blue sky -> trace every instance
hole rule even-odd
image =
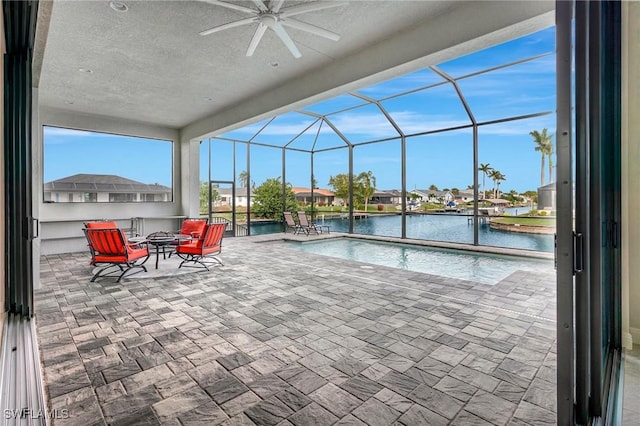
[[[48,182],[76,174],[112,174],[149,184],[157,183],[170,187],[172,186],[172,145],[171,141],[165,141],[60,128],[44,126],[44,182]]]
[[[555,111],[555,82],[554,27],[438,65],[439,69],[456,79],[489,68],[539,55],[544,55],[532,61],[457,80],[477,123],[522,115]],[[45,182],[77,173],[97,173],[116,174],[147,183],[170,185],[170,143],[115,136],[83,132],[76,133],[62,129],[46,129],[45,134]],[[401,185],[401,146],[399,135],[377,107],[351,95],[347,94],[303,108],[308,111],[323,114],[354,144],[354,173],[371,170],[376,177],[378,189],[399,189]],[[470,120],[452,85],[431,70],[425,69],[356,91],[366,96],[378,99],[406,135],[470,124]],[[479,126],[479,163],[487,163],[507,176],[500,189],[522,191],[534,189],[540,185],[540,154],[536,152],[529,131],[546,129],[555,135],[555,113],[540,117]],[[473,183],[472,130],[464,129],[421,136],[407,137],[407,189],[426,188],[433,184],[441,188],[466,188]],[[253,141],[279,146],[275,148],[251,146],[251,180],[259,184],[268,178],[282,176],[282,145],[305,150],[343,147],[344,142],[330,127],[310,115],[292,112],[277,117],[255,137]],[[345,148],[319,152],[314,155],[314,175],[320,187],[328,187],[329,176],[348,172],[348,152]],[[215,180],[230,180],[234,179],[233,158],[234,143],[224,140],[212,139],[211,177]],[[286,151],[286,180],[295,186],[309,186],[311,171],[311,156],[308,152]],[[250,140],[270,119],[220,135],[225,139]],[[246,168],[247,144],[236,143],[236,176]],[[201,144],[201,180],[208,179],[208,139]],[[429,85],[434,87],[391,99],[387,97]],[[130,155],[110,163],[110,152],[126,152]],[[85,162],[77,163],[75,153],[81,150],[94,155],[84,155]],[[146,158],[158,167],[140,167],[140,158]],[[361,143],[386,138],[393,140],[369,144]],[[489,189],[493,184],[487,179],[486,185]],[[349,111],[334,113],[345,108]]]

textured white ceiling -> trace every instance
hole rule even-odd
[[[54,0],[49,14],[46,3],[39,18],[39,41],[35,61],[42,64],[39,79],[39,104],[47,107],[149,123],[181,129],[225,112],[238,109],[239,104],[260,111],[252,102],[264,104],[264,111],[273,107],[265,99],[264,93],[295,91],[302,92],[301,85],[313,75],[312,85],[326,90],[336,78],[336,85],[351,78],[341,65],[359,69],[355,77],[362,78],[371,63],[371,73],[378,72],[377,62],[384,63],[376,46],[392,46],[391,41],[414,29],[446,19],[449,26],[460,25],[454,30],[464,33],[473,25],[473,12],[463,21],[455,22],[456,10],[471,7],[486,7],[488,14],[484,19],[496,20],[495,29],[500,28],[500,19],[507,26],[520,16],[507,14],[508,9],[532,9],[525,18],[550,10],[553,6],[540,7],[538,2],[516,2],[524,6],[509,6],[510,2],[481,2],[386,0],[351,0],[347,5],[299,15],[295,18],[341,34],[341,40],[335,42],[295,29],[287,29],[303,56],[296,60],[273,32],[268,30],[252,58],[244,55],[257,24],[242,26],[205,36],[197,34],[202,30],[247,17],[246,14],[201,1],[124,0],[130,9],[125,14],[113,11],[106,0]],[[415,56],[416,45],[395,44],[402,47],[386,52],[396,65],[403,64],[403,49]],[[353,65],[353,58],[364,56],[363,52],[372,52],[358,67]],[[417,37],[418,43],[433,44],[435,40]],[[254,9],[252,1],[232,1]],[[504,18],[488,9],[505,10]],[[284,7],[289,7],[302,1],[286,1]]]

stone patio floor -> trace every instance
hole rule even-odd
[[[551,264],[548,273],[516,272],[494,286],[298,252],[266,240],[284,235],[224,239],[223,266],[207,271],[161,278],[129,278],[118,284],[108,278],[92,284],[88,253],[48,256],[41,259],[41,288],[36,291],[36,321],[45,387],[51,410],[59,415],[53,425],[279,425],[283,426],[362,425],[532,425],[555,424],[556,397],[555,308],[555,274]]]

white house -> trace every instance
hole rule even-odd
[[[105,202],[172,202],[172,188],[155,183],[147,184],[115,175],[85,174],[77,174],[63,178],[44,183],[44,202],[55,203],[82,202],[86,203]]]

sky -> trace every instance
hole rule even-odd
[[[304,111],[322,114],[354,145],[354,172],[373,171],[378,189],[401,189],[401,146],[400,135],[378,107],[352,95],[346,94],[303,108],[302,112],[291,112],[219,135],[221,139],[206,139],[201,144],[200,180],[208,180],[210,163],[212,180],[231,180],[247,168],[247,144],[226,139],[276,145],[276,148],[253,145],[250,150],[251,180],[258,185],[269,178],[282,176],[283,146],[306,151],[315,150],[313,157],[313,172],[319,187],[327,189],[330,176],[348,172],[348,151],[343,140],[325,123]],[[423,135],[416,134],[472,124],[469,117],[453,86],[432,70],[424,69],[391,80],[357,90],[361,94],[378,100],[406,136],[406,189],[425,189],[429,187],[465,189],[473,184],[473,136],[470,128]],[[438,69],[457,79],[460,89],[477,124],[524,115],[555,111],[555,82],[554,27],[437,65]],[[171,146],[170,142],[45,127],[44,182],[79,173],[115,174],[146,183],[158,183],[171,186]],[[545,129],[555,135],[555,113],[539,117],[478,126],[478,162],[488,164],[506,176],[500,187],[502,191],[515,190],[519,192],[536,189],[541,183],[541,156],[528,132]],[[295,186],[310,187],[311,153],[286,149],[285,180]],[[537,59],[466,78],[460,78],[476,72],[539,55]],[[398,97],[389,97],[431,85],[435,86]],[[73,160],[78,151],[85,152],[82,163]],[[140,158],[144,158],[155,167],[140,167]],[[545,183],[549,183],[548,160],[545,159]],[[485,177],[485,188],[492,189],[493,182]],[[126,156],[113,157],[111,152],[127,152]],[[479,185],[483,185],[482,175],[478,173]],[[366,143],[382,139],[386,142]]]

